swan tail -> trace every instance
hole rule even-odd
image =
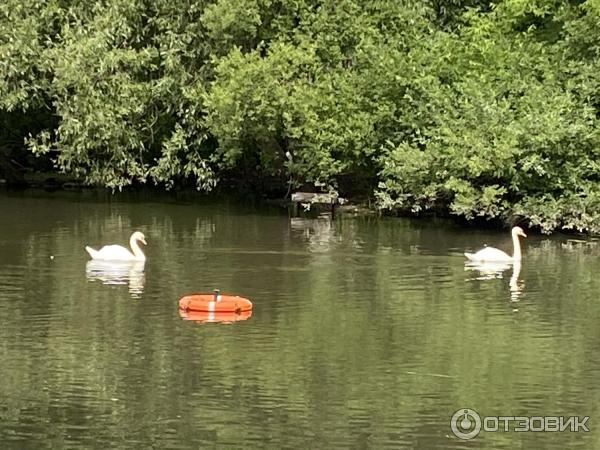
[[[466,252],[464,254],[467,259],[472,261],[475,260],[476,260],[475,254]]]
[[[88,246],[86,246],[85,249],[89,254],[92,258],[92,259],[96,259],[96,258],[98,255],[98,251]]]

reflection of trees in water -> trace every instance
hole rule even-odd
[[[174,223],[172,216],[164,216],[159,218],[154,218],[150,227],[157,235],[160,239],[157,243],[157,248],[169,248],[178,246],[183,243],[187,246],[202,247],[207,244],[217,231],[216,223],[213,217],[194,217],[192,220],[186,219],[183,224],[180,220]]]
[[[445,412],[461,407],[466,385],[471,402],[482,410],[511,411],[534,400],[539,410],[554,411],[565,407],[594,408],[600,400],[595,390],[580,394],[597,379],[598,367],[591,358],[598,342],[594,317],[600,317],[598,263],[588,247],[563,252],[559,241],[549,240],[541,250],[533,239],[528,240],[522,270],[515,280],[527,279],[527,312],[511,322],[495,302],[468,301],[464,295],[481,291],[502,300],[507,294],[503,282],[466,283],[462,256],[444,254],[453,245],[464,248],[442,229],[420,229],[403,226],[403,221],[383,222],[339,221],[319,229],[296,230],[268,218],[247,219],[240,225],[238,217],[154,217],[149,205],[142,216],[149,239],[146,273],[151,272],[160,301],[150,303],[107,301],[115,291],[96,284],[92,299],[82,270],[88,259],[83,247],[91,234],[98,244],[108,243],[95,226],[111,232],[111,242],[125,242],[135,222],[123,212],[67,225],[44,225],[17,235],[20,254],[14,257],[24,287],[47,296],[14,303],[0,330],[4,363],[2,370],[3,427],[23,431],[23,423],[39,424],[41,440],[54,435],[56,446],[85,446],[95,437],[109,446],[117,435],[121,446],[172,446],[182,437],[195,444],[239,442],[248,430],[253,440],[295,446],[349,446],[365,435],[363,447],[383,447],[409,436],[409,445],[433,446],[427,437],[438,435],[450,418]],[[264,286],[265,295],[256,298],[254,318],[238,327],[192,327],[177,318],[176,303],[182,281],[205,273],[206,267],[191,264],[217,246],[220,266],[214,273],[237,273],[238,286]],[[272,256],[251,256],[243,266],[239,250],[264,248],[274,251]],[[52,431],[39,420],[51,413]],[[306,252],[312,237],[319,252]],[[454,381],[412,373],[452,376]],[[302,270],[277,270],[294,266]],[[539,294],[532,302],[531,289]]]
[[[566,253],[576,257],[588,255],[600,256],[600,239],[592,237],[588,238],[575,238],[558,235],[556,238],[545,238],[540,240],[533,245],[526,246],[525,250],[530,257],[541,258],[555,258],[559,259],[564,257]],[[531,238],[526,241],[531,243]]]

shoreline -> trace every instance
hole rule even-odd
[[[235,185],[230,184],[226,187],[219,187],[211,192],[202,192],[190,187],[182,187],[168,190],[160,186],[140,184],[126,187],[120,191],[101,186],[89,185],[69,175],[49,172],[28,173],[19,183],[9,183],[7,179],[0,177],[0,191],[38,191],[48,193],[60,192],[79,193],[87,193],[90,201],[109,201],[116,196],[140,196],[144,198],[155,197],[162,200],[183,202],[206,201],[232,201],[244,204],[262,205],[286,210],[292,216],[311,218],[323,214],[331,213],[329,204],[325,208],[319,203],[312,204],[306,209],[294,207],[291,194],[286,197],[258,193],[250,189],[236,189]],[[492,219],[476,218],[470,221],[463,217],[453,215],[441,209],[432,210],[416,214],[400,210],[390,211],[377,208],[369,198],[363,196],[345,197],[334,207],[336,217],[404,218],[414,220],[431,220],[440,219],[447,220],[461,227],[473,229],[506,230],[518,225],[536,234],[549,235],[558,233],[573,236],[596,237],[599,233],[557,228],[548,233],[542,232],[539,226],[532,226],[528,217],[516,215],[503,219]],[[320,197],[328,194],[319,194]]]

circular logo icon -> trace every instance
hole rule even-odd
[[[466,408],[456,410],[451,419],[451,428],[454,435],[459,438],[465,440],[469,440],[475,438],[480,432],[482,423],[479,415],[476,411]]]

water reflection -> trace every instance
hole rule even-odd
[[[513,268],[513,272],[511,278],[509,282],[510,292],[510,297],[512,302],[518,302],[522,294],[524,285],[524,281],[519,279],[521,271],[521,262],[514,262]]]
[[[574,242],[563,248],[563,236],[529,237],[522,266],[465,266],[461,251],[475,242],[491,241],[510,246],[504,234],[404,219],[311,221],[289,221],[288,217],[220,205],[177,205],[142,201],[93,203],[80,196],[69,202],[55,197],[10,199],[0,193],[0,350],[3,359],[0,368],[0,439],[4,448],[254,448],[267,446],[275,448],[467,448],[475,446],[503,449],[530,447],[554,450],[597,448],[597,433],[500,433],[482,433],[472,444],[453,438],[448,428],[451,414],[465,405],[489,414],[556,414],[592,416],[600,400],[600,358],[596,358],[600,323],[600,246]],[[152,242],[144,272],[134,270],[133,285],[147,270],[150,276],[143,288],[143,302],[131,301],[129,267],[117,275],[114,265],[83,273],[86,261],[82,243],[118,241],[130,229],[146,229]],[[179,314],[176,300],[182,293],[218,285],[257,300],[252,318],[229,326],[206,324],[207,317],[186,321]]]
[[[499,279],[503,278],[503,272],[511,268],[512,264],[504,262],[479,262],[467,261],[465,264],[465,271],[474,271],[475,273],[474,280],[482,280]]]
[[[320,251],[324,252],[330,250],[332,239],[334,235],[334,229],[331,217],[330,215],[321,215],[314,219],[298,217],[291,218],[290,223],[291,230],[302,233],[309,245],[309,250],[316,252]]]
[[[480,281],[504,278],[504,272],[512,268],[512,272],[509,284],[511,302],[518,302],[523,293],[524,281],[519,279],[522,266],[520,261],[512,263],[504,262],[475,262],[469,261],[465,263],[465,271],[475,271],[475,276],[470,280],[480,280]]]
[[[111,261],[91,260],[86,263],[86,277],[90,280],[100,280],[103,284],[110,285],[128,285],[130,294],[134,298],[139,298],[143,293],[145,281],[144,267],[145,261]]]
[[[193,311],[185,311],[180,309],[179,314],[182,319],[203,323],[219,323],[230,324],[234,322],[246,320],[252,316],[252,311],[230,312],[223,312]]]

